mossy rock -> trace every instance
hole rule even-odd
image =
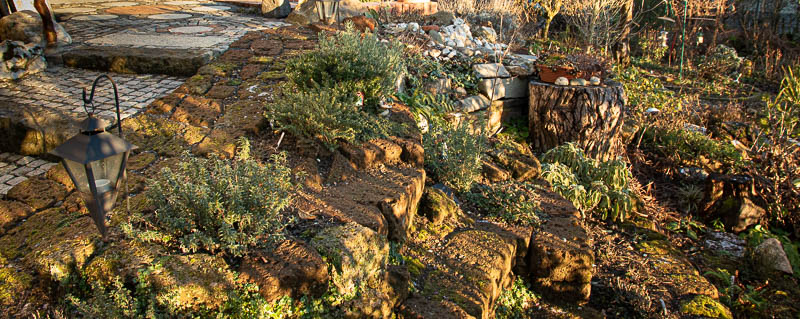
[[[37,210],[46,208],[51,206],[57,202],[63,200],[67,195],[67,191],[65,186],[54,181],[40,177],[34,177],[26,180],[16,185],[7,192],[6,198],[23,202]]]
[[[4,234],[6,230],[10,229],[14,224],[31,215],[34,211],[30,206],[22,202],[14,201],[0,200],[0,235]]]
[[[438,225],[445,221],[449,218],[454,217],[459,215],[460,208],[445,192],[439,189],[430,187],[426,189],[421,202],[421,210],[424,215],[427,216],[434,225]]]
[[[8,264],[4,258],[0,257],[0,305],[4,305],[6,306],[13,305],[24,292],[32,289],[32,285],[33,277],[29,274],[13,266]]]
[[[183,86],[188,93],[198,95],[202,95],[206,93],[213,85],[212,80],[213,80],[212,76],[205,75],[199,75],[199,74],[191,77],[185,82]]]
[[[213,76],[222,77],[227,77],[237,68],[237,64],[233,63],[220,62],[216,62],[204,66],[198,69],[197,75],[204,76],[208,76],[215,77]]]
[[[361,284],[376,280],[385,267],[388,258],[389,246],[385,238],[371,229],[355,223],[349,223],[345,225],[330,227],[321,231],[311,240],[310,245],[318,251],[333,268],[334,283],[342,295],[352,295]]]
[[[156,151],[159,155],[174,156],[180,155],[184,150],[188,149],[188,144],[184,140],[184,134],[186,131],[181,123],[174,122],[167,119],[161,118],[146,114],[142,114],[129,118],[123,121],[123,130],[127,132],[125,136],[126,140],[144,150]]]
[[[67,191],[70,192],[75,189],[74,184],[65,168],[64,168],[63,164],[59,163],[59,164],[53,166],[46,172],[45,177],[51,180],[55,181],[64,186]]]
[[[250,63],[267,64],[274,62],[274,57],[268,56],[253,56],[248,59],[249,64]]]
[[[66,213],[62,208],[52,208],[36,214],[14,229],[0,239],[0,257],[10,260],[21,258],[21,263],[41,275],[56,281],[65,280],[76,269],[82,268],[94,253],[101,237],[92,219],[87,216]]]
[[[127,165],[127,169],[136,171],[141,170],[147,167],[151,164],[157,159],[157,154],[150,152],[142,152],[142,153],[131,155],[128,161]]]
[[[680,254],[680,252],[668,241],[664,239],[655,239],[653,240],[643,241],[636,244],[637,249],[642,252],[651,255],[660,255],[658,256]]]
[[[221,257],[204,254],[190,254],[192,255],[168,256],[159,258],[148,269],[146,279],[156,290],[156,300],[172,312],[197,311],[204,309],[217,309],[228,301],[229,294],[235,287],[235,275]]]
[[[205,156],[207,155],[214,154],[224,158],[232,158],[235,154],[236,144],[235,146],[237,136],[223,129],[213,129],[203,140],[194,147],[194,151],[196,154]]]
[[[271,70],[272,71],[267,71],[260,74],[257,78],[258,79],[262,81],[273,81],[282,80],[286,78],[285,74],[283,71]]]
[[[733,316],[730,310],[720,302],[705,295],[699,295],[682,303],[680,308],[682,313],[697,316],[708,318],[733,319]]]
[[[120,277],[127,282],[132,282],[136,279],[139,269],[143,269],[152,264],[158,258],[167,254],[160,246],[138,242],[133,240],[123,239],[124,240],[114,241],[108,244],[101,253],[96,256],[82,271],[82,275],[91,282],[97,282],[103,285],[111,285],[113,281],[116,277]]]

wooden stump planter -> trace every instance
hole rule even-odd
[[[574,142],[584,150],[587,156],[600,160],[611,160],[622,153],[622,144],[620,133],[623,122],[623,108],[628,101],[622,85],[618,83],[611,83],[600,86],[562,86],[532,81],[529,84],[529,138],[535,151],[543,152],[568,142]]]

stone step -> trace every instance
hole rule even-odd
[[[110,46],[96,46],[84,45],[72,48],[62,52],[51,53],[46,56],[47,61],[52,64],[99,71],[132,74],[160,74],[176,76],[190,76],[195,74],[199,68],[208,63],[220,53],[201,47],[171,48],[137,48]],[[133,43],[137,41],[160,41],[148,35],[121,38],[119,43]],[[210,43],[207,37],[188,37],[174,36],[165,40],[180,38],[184,41],[199,40],[191,38],[207,39],[199,44]]]

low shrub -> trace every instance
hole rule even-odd
[[[446,123],[432,125],[430,131],[422,137],[425,151],[425,165],[437,180],[461,192],[467,192],[479,177],[481,172],[481,158],[488,145],[486,136],[481,133],[474,133],[468,121],[462,121],[457,125]]]
[[[681,128],[651,127],[641,128],[635,135],[634,142],[641,141],[640,147],[646,150],[667,158],[679,165],[686,166],[696,166],[710,168],[718,168],[727,173],[734,173],[744,168],[746,163],[741,152],[730,143],[717,141],[699,132]]]
[[[700,74],[707,77],[728,76],[739,68],[745,59],[739,57],[735,49],[724,45],[718,45],[710,51],[708,55],[703,57],[697,67]]]
[[[401,46],[396,43],[381,43],[375,34],[362,34],[354,29],[352,24],[348,23],[345,31],[331,36],[324,34],[320,34],[318,50],[314,50],[291,59],[286,64],[286,70],[289,80],[302,89],[315,90],[318,86],[331,88],[335,87],[354,95],[358,92],[364,93],[365,105],[372,106],[377,106],[381,98],[394,92],[395,82],[405,69]]]
[[[291,181],[291,169],[287,167],[285,154],[274,154],[265,165],[249,159],[230,161],[217,158],[206,159],[190,156],[187,152],[175,169],[165,168],[156,179],[149,181],[146,195],[155,212],[150,216],[133,216],[130,224],[123,227],[129,236],[144,241],[155,242],[187,252],[207,251],[212,253],[221,252],[233,256],[241,256],[247,253],[248,249],[255,246],[266,246],[281,238],[287,223],[281,212],[292,200],[296,187]]]
[[[473,188],[472,192],[463,194],[464,199],[470,202],[482,211],[486,212],[491,218],[495,218],[507,223],[518,225],[535,225],[540,224],[541,220],[540,218],[541,210],[539,201],[535,199],[536,186],[534,185],[522,182],[511,181],[490,185],[479,185]]]
[[[271,105],[269,111],[266,115],[279,129],[288,131],[294,135],[317,139],[331,149],[335,149],[340,141],[344,141],[349,143],[366,141],[371,139],[388,136],[402,129],[400,124],[386,119],[366,110],[364,106],[357,104],[357,95],[348,93],[338,88],[330,88],[316,87],[312,89],[298,89],[286,88],[281,98]]]
[[[569,200],[583,213],[592,212],[602,219],[623,222],[634,209],[635,196],[629,188],[629,182],[631,175],[626,163],[619,159],[601,162],[586,157],[583,151],[571,142],[550,150],[542,155],[542,177],[551,184],[554,190]]]
[[[517,278],[509,289],[501,294],[497,302],[496,317],[500,319],[520,319],[533,317],[532,311],[534,307],[539,301],[540,297],[535,294],[522,279]]]

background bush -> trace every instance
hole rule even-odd
[[[143,241],[158,242],[187,252],[208,251],[213,253],[222,252],[235,256],[243,256],[250,247],[273,242],[281,238],[286,222],[280,213],[291,201],[297,187],[291,183],[291,170],[286,165],[285,154],[275,155],[264,165],[249,159],[230,161],[217,158],[203,159],[184,154],[183,158],[175,170],[165,168],[157,178],[149,181],[146,195],[155,212],[152,216],[134,218],[133,222],[141,227],[126,227],[130,235]]]
[[[401,45],[394,43],[381,43],[375,34],[362,34],[354,30],[349,22],[345,32],[340,32],[332,36],[321,34],[318,49],[309,52],[287,61],[286,69],[289,80],[302,89],[315,90],[318,86],[331,88],[336,87],[355,96],[356,92],[363,92],[365,99],[364,106],[376,106],[381,98],[394,92],[395,82],[404,71],[404,61]]]
[[[441,123],[432,126],[429,132],[422,137],[425,151],[425,165],[438,181],[461,192],[469,191],[474,182],[479,178],[481,171],[481,157],[488,146],[487,137],[479,133],[473,133],[467,121],[462,121],[458,124]]]

